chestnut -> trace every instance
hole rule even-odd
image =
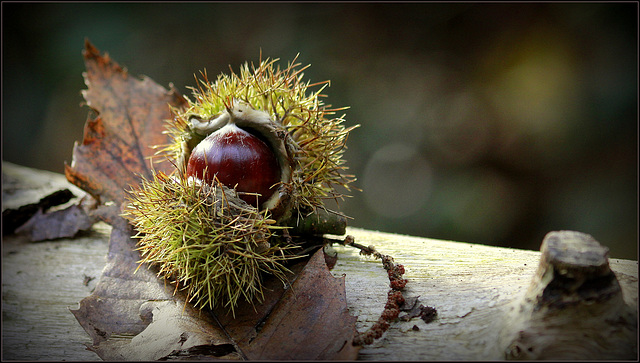
[[[259,207],[272,196],[280,180],[280,167],[274,153],[265,141],[250,132],[239,127],[234,123],[228,123],[227,125],[210,134],[193,149],[188,161],[186,173],[188,177],[193,176],[205,182],[211,183],[215,177],[225,186],[236,189],[241,199],[253,206]]]

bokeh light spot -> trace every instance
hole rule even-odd
[[[421,208],[427,200],[431,192],[432,186],[432,170],[429,163],[424,156],[420,155],[416,146],[394,143],[383,147],[373,154],[366,166],[363,177],[363,188],[368,191],[365,196],[368,207],[376,213],[383,216],[397,218],[413,214]]]

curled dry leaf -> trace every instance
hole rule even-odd
[[[83,191],[69,184],[65,179],[58,174],[19,166],[8,162],[3,162],[2,169],[2,234],[23,233],[32,241],[40,241],[60,238],[73,237],[80,231],[88,230],[92,225],[95,219],[86,212],[91,206],[91,202]]]
[[[23,233],[28,235],[31,241],[42,241],[68,237],[73,237],[80,231],[89,230],[94,223],[94,218],[87,213],[80,205],[74,204],[64,209],[54,211],[49,213],[45,213],[40,209],[24,224],[15,230],[16,233]]]
[[[356,334],[355,320],[346,307],[344,281],[333,277],[328,271],[321,249],[308,259],[289,267],[294,272],[286,277],[291,282],[290,289],[274,278],[266,277],[263,303],[255,305],[242,301],[235,311],[235,317],[221,308],[215,311],[194,309],[175,287],[157,277],[156,272],[145,265],[139,266],[140,255],[135,249],[132,227],[119,215],[126,190],[141,181],[140,177],[151,178],[153,170],[165,171],[172,166],[165,162],[149,162],[154,153],[152,146],[167,143],[166,135],[162,133],[165,120],[172,117],[170,107],[182,107],[186,101],[173,89],[168,91],[148,78],[134,79],[121,67],[86,41],[84,55],[87,71],[84,76],[89,89],[83,93],[87,103],[98,115],[86,122],[83,142],[74,146],[72,164],[64,170],[68,180],[88,192],[101,203],[95,212],[113,226],[106,266],[94,292],[80,302],[79,308],[71,311],[93,340],[90,349],[106,360],[138,360],[206,358],[247,359],[356,359],[359,348],[351,345]]]

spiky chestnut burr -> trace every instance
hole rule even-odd
[[[295,234],[343,234],[347,222],[339,212],[327,212],[323,200],[343,197],[334,187],[341,186],[349,190],[349,184],[356,179],[342,173],[346,169],[342,155],[350,128],[343,127],[343,117],[327,118],[338,110],[326,107],[318,97],[328,82],[316,84],[322,86],[318,91],[309,93],[310,84],[302,82],[302,69],[292,62],[283,70],[274,67],[275,60],[264,60],[257,68],[244,65],[238,74],[220,75],[215,82],[209,82],[205,71],[198,87],[193,89],[194,100],[184,109],[173,109],[176,118],[169,121],[167,132],[173,141],[170,145],[159,145],[159,154],[172,160],[177,167],[171,175],[157,174],[132,190],[124,214],[138,230],[138,247],[145,263],[158,266],[159,275],[173,281],[188,293],[189,299],[195,306],[212,308],[222,302],[233,310],[239,299],[261,300],[263,273],[272,274],[285,282],[286,260],[297,257],[290,252],[292,239],[279,237],[290,231]],[[258,173],[251,173],[247,184],[241,175],[247,164],[238,155],[252,154],[259,149]],[[230,145],[224,145],[225,135],[234,140]],[[265,169],[269,175],[264,181],[259,180]],[[247,150],[240,139],[252,145]],[[219,150],[221,157],[213,156]]]
[[[270,199],[259,208],[270,210],[274,219],[280,224],[290,225],[304,217],[319,211],[326,211],[324,201],[328,199],[340,200],[345,196],[337,190],[338,186],[350,192],[350,185],[356,178],[344,173],[346,168],[343,156],[349,131],[358,126],[344,127],[344,117],[334,117],[335,113],[346,108],[333,108],[323,103],[321,92],[329,85],[328,81],[312,84],[303,81],[303,67],[293,61],[284,69],[275,66],[276,59],[262,60],[258,67],[245,63],[240,69],[240,73],[220,74],[215,82],[209,82],[206,72],[202,73],[203,79],[193,91],[194,100],[189,100],[189,106],[184,109],[174,109],[175,117],[167,126],[173,142],[162,149],[161,153],[175,159],[179,168],[185,167],[192,151],[205,137],[231,122],[260,136],[273,150],[281,168],[279,185]],[[319,86],[318,90],[311,92],[311,86]],[[333,210],[332,214],[341,214]]]
[[[131,191],[124,216],[134,222],[137,230],[138,248],[141,254],[141,262],[157,267],[157,275],[176,284],[179,289],[184,290],[189,301],[198,308],[213,308],[221,305],[229,307],[232,312],[239,299],[251,301],[262,297],[262,273],[269,273],[286,282],[285,274],[288,270],[283,263],[292,257],[285,253],[288,247],[280,245],[272,237],[279,228],[266,214],[251,206],[238,197],[235,191],[223,185],[215,179],[210,183],[204,183],[194,178],[185,178],[182,173],[172,177],[157,172],[151,180],[143,179],[142,184]]]

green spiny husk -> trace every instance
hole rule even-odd
[[[187,108],[172,108],[175,118],[168,121],[167,130],[172,142],[167,145],[158,145],[159,155],[172,161],[177,167],[169,176],[156,172],[151,180],[143,179],[140,185],[133,187],[123,214],[137,230],[138,248],[141,254],[141,263],[157,266],[158,274],[186,292],[189,301],[197,308],[212,308],[222,305],[234,310],[239,300],[262,301],[262,281],[265,273],[286,281],[286,260],[298,257],[291,252],[290,238],[280,238],[277,231],[286,228],[297,234],[344,233],[346,221],[341,213],[326,210],[323,199],[338,199],[344,196],[335,189],[340,186],[350,190],[349,184],[356,179],[343,173],[347,168],[342,157],[349,132],[358,125],[346,128],[343,117],[334,117],[336,110],[320,100],[328,81],[315,84],[303,81],[303,70],[295,60],[284,69],[273,66],[278,59],[265,59],[257,68],[246,63],[240,69],[240,73],[220,74],[215,82],[209,82],[206,71],[202,73],[203,80],[196,79],[198,87],[192,89],[194,100],[188,100]],[[283,143],[284,154],[280,160],[286,159],[290,172],[279,188],[283,196],[277,208],[261,211],[241,200],[234,191],[216,181],[211,186],[185,177],[185,166],[192,149],[207,136],[193,128],[191,118],[206,122],[229,112],[238,101],[267,114],[272,126],[272,137]],[[317,91],[309,91],[313,86],[320,86]]]
[[[129,201],[123,215],[133,223],[137,230],[138,246],[142,258],[140,262],[158,266],[158,275],[167,279],[186,292],[189,301],[197,308],[213,308],[222,304],[228,306],[232,312],[240,299],[261,301],[263,273],[272,274],[284,282],[287,269],[283,264],[286,260],[296,257],[285,252],[292,247],[277,245],[279,239],[271,238],[279,227],[274,225],[265,212],[261,212],[237,197],[235,191],[217,183],[210,185],[181,177],[169,177],[162,173],[156,173],[151,180],[143,179],[141,184],[130,192]]]
[[[287,146],[292,151],[292,176],[288,187],[293,209],[303,216],[313,212],[319,207],[324,208],[323,203],[324,199],[340,199],[346,196],[336,190],[337,185],[350,191],[350,185],[356,178],[352,175],[343,174],[347,168],[343,156],[345,145],[349,132],[357,126],[345,127],[343,117],[332,117],[336,112],[347,108],[333,108],[323,103],[321,92],[329,85],[328,81],[312,84],[303,81],[303,72],[308,66],[299,68],[300,64],[296,64],[294,59],[284,70],[274,65],[277,59],[267,59],[256,67],[247,63],[240,67],[240,73],[220,74],[215,82],[209,82],[206,71],[201,73],[203,80],[196,79],[199,84],[198,88],[192,88],[194,100],[188,100],[189,106],[184,109],[173,109],[175,118],[169,122],[167,132],[173,140],[171,144],[165,145],[161,152],[173,159],[188,158],[192,148],[205,137],[191,130],[189,119],[193,116],[203,119],[214,119],[223,113],[236,99],[245,102],[254,109],[266,112],[272,120],[283,126],[287,134]],[[315,91],[311,91],[312,86],[321,86]]]

